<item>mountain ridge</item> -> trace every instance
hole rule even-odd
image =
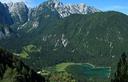
[[[38,18],[39,20],[38,16],[41,15],[45,15],[45,17],[53,16],[53,17],[57,16],[59,18],[63,18],[68,16],[72,14],[87,14],[92,13],[99,12],[101,11],[97,9],[90,6],[86,6],[85,4],[64,4],[58,0],[50,0],[46,1],[42,3],[38,6],[34,8],[28,8],[27,6],[24,2],[8,3],[0,3],[1,6],[0,7],[3,9],[0,9],[1,10],[5,10],[3,11],[5,12],[1,11],[3,12],[0,11],[0,16],[2,16],[2,19],[0,19],[0,23],[7,25],[5,24],[7,24],[9,28],[9,29],[14,30],[15,30],[14,34],[18,32],[17,31],[21,29],[27,24],[30,22],[33,22],[32,28],[30,28],[30,31],[38,27],[39,23]],[[1,32],[1,39],[6,37],[2,31]],[[12,33],[11,31],[8,33]],[[11,25],[11,29],[10,27]],[[3,13],[5,14],[2,14]]]

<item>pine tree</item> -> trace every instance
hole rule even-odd
[[[117,66],[117,71],[116,71],[114,79],[113,78],[111,82],[128,82],[128,66],[127,57],[125,53],[122,54]]]

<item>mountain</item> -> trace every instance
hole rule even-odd
[[[43,67],[51,66],[59,63],[66,62],[79,62],[83,63],[88,62],[93,64],[97,66],[114,66],[117,60],[122,52],[125,51],[127,52],[128,45],[127,44],[128,38],[127,40],[128,32],[127,34],[128,28],[127,30],[128,24],[128,16],[124,14],[117,12],[112,11],[106,12],[99,12],[91,14],[83,15],[74,14],[64,18],[58,18],[60,17],[52,12],[57,12],[49,10],[49,13],[43,14],[45,13],[38,12],[38,20],[39,24],[38,25],[34,30],[29,30],[32,28],[33,22],[34,21],[28,21],[30,22],[26,24],[22,30],[19,30],[21,36],[18,38],[12,38],[4,40],[1,40],[0,43],[1,47],[7,48],[8,49],[16,53],[25,58],[25,62],[32,67],[37,70],[38,70]],[[46,16],[49,15],[48,17]]]
[[[50,65],[62,62],[90,62],[94,64],[95,65],[103,65],[112,66],[115,64],[114,63],[123,51],[125,51],[127,52],[128,45],[127,44],[127,31],[128,23],[127,25],[128,20],[128,16],[124,14],[117,12],[106,12],[102,13],[96,13],[88,15],[72,15],[58,22],[57,23],[54,27],[54,25],[51,25],[51,29],[50,27],[42,29],[43,30],[37,31],[41,34],[34,35],[36,37],[35,40],[38,44],[42,45],[42,53],[40,53],[40,56],[36,57],[33,55],[31,60],[27,59],[30,61],[34,60],[38,60],[38,58],[42,59],[43,58],[48,60],[50,62],[48,62],[44,65]],[[44,62],[44,63],[47,61],[42,61],[39,63]],[[39,26],[41,27],[42,22]],[[35,33],[36,29],[33,33],[31,34]],[[43,56],[42,54],[47,54]],[[57,63],[56,61],[57,59]]]
[[[101,11],[93,7],[89,6],[87,6],[87,5],[83,3],[79,4],[64,4],[58,0],[49,0],[45,2],[41,5],[44,5],[51,8],[52,9],[56,9],[58,13],[59,13],[62,18],[65,17],[66,17],[72,14],[86,14],[98,12],[102,12]]]
[[[32,18],[32,17],[36,12],[33,11],[40,11],[41,9],[45,9],[46,7],[52,10],[53,11],[57,11],[61,17],[66,17],[72,14],[87,14],[92,13],[99,12],[101,11],[93,7],[85,5],[86,4],[64,4],[58,0],[49,0],[47,1],[46,1],[39,5],[38,7],[34,8],[28,8],[27,5],[26,6],[24,2],[11,3],[7,3],[7,8],[8,6],[9,11],[14,22],[14,23],[19,24],[23,24],[25,23]]]
[[[18,58],[12,54],[2,49],[0,49],[0,82],[45,82],[45,79],[40,75],[39,75],[27,66]]]
[[[96,66],[105,67],[112,67],[112,74],[115,70],[116,64],[119,57],[122,52],[128,52],[127,47],[128,49],[128,43],[127,45],[128,40],[127,35],[128,37],[128,15],[118,12],[114,11],[102,12],[99,10],[84,4],[64,4],[57,0],[49,0],[45,2],[34,8],[28,8],[23,2],[13,3],[4,4],[0,3],[0,47],[5,48],[9,50],[19,57],[20,59],[5,51],[0,50],[0,81],[5,82],[8,80],[17,80],[19,82],[27,81],[31,82],[42,82],[37,80],[45,80],[39,75],[29,68],[31,68],[37,71],[41,70],[42,68],[53,67],[56,65],[59,65],[59,63],[64,63],[68,64],[72,62],[76,64],[81,64],[81,66],[76,65],[72,67],[67,68],[72,75],[68,75],[64,72],[51,75],[49,80],[55,81],[59,79],[64,80],[63,75],[71,81],[75,81],[73,75],[76,77],[83,72],[86,67],[82,65],[82,63],[88,63],[92,64]],[[118,80],[118,77],[122,78],[122,75],[116,76],[115,75],[115,80]],[[75,72],[74,74],[74,70],[77,70],[78,74]],[[107,72],[107,77],[110,72],[111,71]],[[81,77],[85,76],[84,73]],[[19,37],[15,37],[16,34]],[[57,76],[58,79],[54,78]],[[106,73],[103,71],[104,75]],[[23,80],[19,81],[21,78]],[[35,79],[31,79],[34,77]],[[19,60],[22,59],[22,61]],[[122,69],[123,65],[121,68]]]
[[[127,34],[128,28],[127,30],[128,24],[128,16],[122,13],[113,11],[105,12],[98,12],[86,14],[83,14],[75,13],[65,17],[61,17],[61,16],[57,9],[58,5],[56,6],[52,4],[61,3],[58,1],[50,1],[52,0],[44,2],[35,8],[29,9],[28,18],[30,19],[23,24],[19,26],[18,25],[14,27],[13,26],[11,27],[16,28],[18,33],[19,37],[11,37],[6,39],[0,40],[0,46],[8,49],[22,57],[25,58],[24,62],[32,67],[37,70],[42,69],[40,68],[45,67],[53,65],[64,62],[75,62],[79,63],[80,62],[84,63],[87,62],[91,63],[95,65],[104,66],[114,66],[120,54],[124,51],[128,51],[127,49],[128,47],[127,43],[128,39],[127,40],[128,32]]]
[[[101,12],[101,11],[93,7],[85,5],[86,4],[64,4],[58,0],[49,0],[44,2],[38,6],[34,8],[29,9],[25,8],[25,9],[29,10],[26,14],[29,16],[25,18],[28,18],[28,21],[27,21],[23,24],[19,26],[14,26],[19,28],[17,28],[18,32],[20,30],[22,30],[22,28],[26,28],[26,32],[29,32],[33,30],[34,29],[38,28],[40,23],[40,19],[41,21],[45,21],[44,22],[42,27],[44,27],[46,26],[44,25],[51,21],[49,21],[46,23],[45,18],[53,20],[55,20],[53,23],[55,23],[56,19],[56,18],[59,19],[66,17],[72,14],[89,14],[97,12]],[[11,9],[14,11],[15,8]],[[20,7],[16,7],[19,9],[20,9]]]
[[[90,6],[88,6],[84,4],[64,4],[58,0],[49,0],[47,1],[46,1],[39,5],[38,7],[34,8],[28,8],[26,4],[24,2],[10,3],[5,4],[4,2],[4,4],[0,3],[0,17],[1,15],[0,23],[2,24],[9,25],[8,28],[12,30],[16,30],[15,31],[14,35],[15,34],[16,36],[17,30],[19,30],[27,26],[29,22],[30,23],[34,23],[30,25],[32,26],[30,27],[33,27],[28,30],[29,31],[30,31],[38,27],[39,22],[38,19],[39,21],[39,16],[42,15],[46,17],[52,16],[54,20],[55,15],[56,16],[59,18],[63,18],[68,16],[72,14],[87,14],[92,13],[99,12],[101,11],[97,9]],[[1,39],[4,38],[6,38],[6,36],[1,30]],[[12,28],[9,27],[11,26]],[[11,34],[11,31],[10,32]]]

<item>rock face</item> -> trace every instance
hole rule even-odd
[[[0,39],[6,38],[7,37],[11,35],[13,31],[12,32],[12,28],[9,27],[12,25],[16,25],[16,27],[23,24],[28,21],[28,14],[29,10],[27,6],[26,7],[25,3],[21,2],[16,2],[18,3],[10,3],[6,4],[0,3]]]
[[[9,11],[13,19],[14,23],[18,24],[22,24],[26,22],[28,19],[28,14],[29,10],[27,6],[26,6],[24,2],[19,2],[15,3],[9,3],[7,4],[9,8]]]
[[[45,82],[45,80],[42,76],[37,74],[37,73],[32,70],[21,61],[17,57],[10,53],[1,49],[0,50],[0,82]]]
[[[10,19],[12,17],[14,24],[18,24],[18,25],[20,24],[21,25],[25,23],[29,20],[33,18],[34,15],[37,20],[36,14],[35,16],[35,13],[39,14],[41,14],[36,12],[46,12],[42,14],[44,14],[50,11],[46,11],[48,10],[57,11],[58,14],[59,12],[60,17],[63,17],[61,18],[68,16],[72,14],[87,14],[92,13],[99,12],[101,11],[97,9],[90,6],[88,6],[84,4],[64,4],[58,0],[50,0],[46,1],[38,6],[38,7],[30,9],[27,6],[24,2],[10,3],[5,4],[6,8],[7,9],[2,8],[0,10],[4,10],[3,9],[7,12],[6,13],[8,13],[8,15],[3,14],[6,16],[8,16],[10,16],[11,13],[11,15]],[[9,21],[9,24],[12,24],[12,20],[8,19],[7,18],[7,17],[6,18],[6,20]],[[1,14],[6,12],[1,12],[0,13]],[[4,8],[4,6],[2,3],[1,6],[2,4]],[[55,12],[52,13],[55,14]]]
[[[13,23],[13,21],[8,9],[8,6],[6,4],[2,4],[0,1],[0,39],[6,38],[7,37],[11,35],[12,31],[10,27],[10,25],[14,24]]]
[[[9,25],[13,24],[13,22],[10,14],[8,8],[6,4],[2,4],[0,1],[0,24],[4,24]]]
[[[0,25],[0,39],[3,39],[10,36],[12,33],[12,31],[10,27],[6,26]]]
[[[42,4],[48,5],[46,6],[53,8],[51,9],[56,9],[60,15],[61,17],[65,17],[70,15],[73,14],[87,14],[92,13],[99,12],[101,11],[93,7],[89,6],[87,6],[87,5],[83,3],[79,4],[64,4],[58,0],[49,0],[45,2]]]

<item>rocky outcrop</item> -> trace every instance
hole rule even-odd
[[[3,39],[10,36],[12,33],[12,31],[10,27],[8,26],[0,25],[0,39]]]

